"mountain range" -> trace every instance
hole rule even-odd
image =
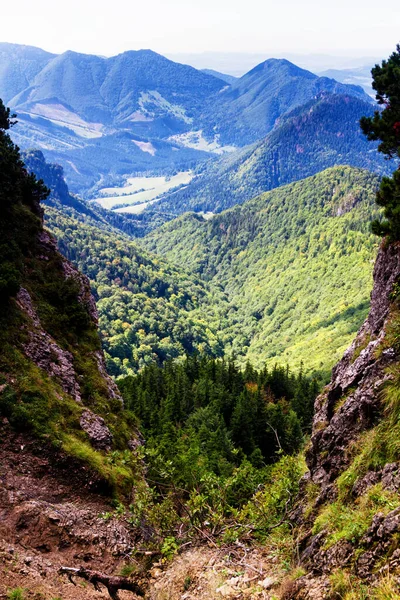
[[[231,83],[221,79],[221,74],[205,72],[172,61],[150,50],[130,51],[114,57],[107,58],[68,51],[60,55],[53,55],[37,48],[0,43],[0,97],[18,113],[19,123],[13,130],[13,139],[24,149],[35,147],[41,149],[49,161],[62,164],[71,191],[87,195],[101,186],[123,181],[127,175],[146,172],[164,172],[191,168],[218,152],[227,151],[256,141],[267,134],[285,113],[310,100],[321,91],[344,94],[371,101],[360,87],[342,84],[325,77],[319,77],[284,60],[272,59],[266,61]]]
[[[372,81],[371,70],[374,64],[374,63],[351,68],[338,69],[334,68],[328,69],[317,73],[319,76],[324,77],[332,78],[342,83],[358,85],[362,87],[371,97],[375,97],[375,92],[372,87]]]
[[[256,67],[236,81],[228,88],[221,91],[216,98],[212,100],[212,105],[207,112],[204,127],[209,136],[213,131],[218,135],[223,143],[241,146],[251,143],[263,137],[272,130],[277,120],[285,114],[315,97],[322,92],[351,95],[369,102],[371,100],[359,86],[346,85],[325,77],[320,77],[283,59],[269,59]]]
[[[371,116],[374,112],[374,106],[356,97],[323,93],[318,97],[297,108],[280,118],[271,132],[262,140],[237,152],[206,163],[198,168],[197,176],[185,188],[166,195],[156,206],[157,211],[179,214],[189,210],[208,212],[218,212],[252,198],[261,193],[291,182],[308,177],[335,165],[348,165],[367,169],[378,174],[388,174],[394,167],[376,152],[376,144],[367,141],[359,126],[361,116]]]
[[[0,101],[0,597],[9,600],[69,599],[90,600],[100,591],[116,600],[120,591],[155,600],[235,598],[390,600],[399,599],[400,505],[400,241],[396,179],[386,179],[375,197],[384,166],[367,153],[355,129],[360,115],[375,109],[352,95],[323,93],[279,117],[263,139],[214,165],[217,173],[225,163],[228,185],[205,189],[216,214],[146,212],[136,218],[104,209],[70,193],[61,165],[48,164],[41,149],[19,151],[8,134],[14,118]],[[58,58],[33,49],[23,61],[2,78],[12,94],[15,81],[32,86]],[[74,59],[53,87],[44,75],[43,86],[56,90],[80,62],[89,78],[101,76],[102,57]],[[400,46],[382,68],[398,98]],[[369,224],[382,216],[383,204],[390,234],[379,243]],[[391,126],[381,140],[400,156],[400,145]],[[103,110],[95,93],[80,111]],[[116,130],[125,114],[122,103],[110,117]],[[192,186],[214,176],[207,163]],[[400,110],[394,100],[383,111],[384,120]],[[342,351],[326,388],[317,393]],[[137,148],[151,155],[149,139]],[[198,119],[205,120],[210,94]],[[336,163],[358,161],[363,168]],[[75,91],[72,76],[66,94]],[[225,81],[217,96],[229,91]],[[183,190],[174,190],[171,204]]]

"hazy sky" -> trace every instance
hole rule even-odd
[[[400,0],[387,0],[380,2],[372,0],[69,0],[60,3],[54,0],[18,0],[18,2],[6,2],[2,7],[2,27],[0,41],[35,45],[57,53],[70,49],[82,52],[111,55],[130,49],[150,48],[161,53],[220,51],[261,52],[270,55],[286,52],[307,53],[333,53],[386,56],[400,40]]]

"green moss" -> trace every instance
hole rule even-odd
[[[320,486],[311,481],[306,485],[305,493],[306,505],[304,509],[304,516],[306,520],[312,513],[314,508],[315,501],[320,493]]]
[[[89,443],[78,438],[77,436],[71,433],[61,435],[61,448],[70,455],[86,464],[101,476],[105,481],[109,483],[111,491],[116,494],[121,493],[129,496],[135,480],[132,470],[129,466],[119,463],[111,463],[106,455],[94,450]]]
[[[25,590],[20,587],[7,591],[7,600],[24,600],[25,598]]]
[[[359,498],[353,502],[347,503],[339,499],[335,502],[325,507],[321,512],[315,521],[313,531],[314,535],[324,530],[327,534],[326,539],[326,548],[330,547],[340,540],[344,539],[356,544],[371,525],[373,517],[378,511],[386,514],[400,506],[400,499],[397,494],[388,491],[383,489],[381,483],[371,487]]]
[[[346,391],[346,393],[341,396],[335,404],[334,407],[334,413],[336,414],[340,409],[345,404],[347,400],[355,391],[357,389],[355,385]]]

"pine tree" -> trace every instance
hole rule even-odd
[[[17,293],[20,286],[21,272],[23,268],[24,256],[28,255],[36,241],[41,225],[40,219],[41,215],[40,202],[48,196],[49,192],[41,180],[37,181],[35,176],[28,174],[21,159],[19,149],[12,141],[7,132],[15,122],[9,108],[6,108],[0,99],[0,302],[4,303]]]
[[[376,92],[376,98],[379,104],[384,107],[382,111],[376,111],[373,117],[363,117],[360,122],[361,128],[369,140],[380,140],[378,151],[384,154],[389,158],[395,158],[400,159],[400,43],[393,54],[380,65],[376,65],[372,70],[373,82],[373,87]],[[377,195],[377,204],[384,208],[384,221],[372,221],[371,230],[378,235],[383,236],[388,235],[390,240],[400,240],[400,173],[399,169],[394,173],[392,178],[384,177]]]

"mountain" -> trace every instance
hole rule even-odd
[[[229,85],[233,84],[237,79],[235,76],[219,72],[212,69],[201,69],[201,71],[207,74],[211,75],[220,79]]]
[[[288,112],[314,98],[322,92],[351,95],[367,102],[373,102],[360,86],[341,84],[334,80],[324,77],[319,77],[309,71],[300,68],[284,59],[270,59],[257,66],[239,79],[227,89],[221,91],[209,104],[203,119],[205,135],[212,136],[218,135],[222,144],[233,144],[239,146],[249,144],[265,136],[275,125],[278,119]]]
[[[326,372],[359,325],[367,309],[371,270],[370,261],[374,254],[375,238],[367,233],[369,223],[375,214],[373,193],[378,179],[368,172],[346,167],[338,167],[291,185],[270,192],[205,221],[198,215],[189,214],[166,224],[140,240],[134,241],[106,220],[107,211],[90,212],[94,205],[81,202],[84,210],[69,200],[60,201],[60,189],[67,190],[53,173],[59,174],[57,167],[43,164],[36,170],[53,190],[45,210],[46,225],[56,237],[60,251],[89,278],[100,316],[99,324],[109,372],[117,376],[135,373],[151,362],[162,364],[169,359],[196,352],[213,356],[235,353],[241,363],[248,358],[261,367],[266,359],[271,364],[276,361],[298,366],[305,355],[309,357],[309,344],[313,344],[313,359],[307,358],[307,370]]]
[[[167,196],[155,206],[158,211],[179,214],[189,210],[209,212],[218,212],[252,198],[258,194],[312,175],[332,166],[345,164],[366,169],[381,174],[390,172],[390,164],[376,152],[376,146],[367,141],[359,126],[361,115],[372,116],[374,111],[373,106],[355,97],[329,94],[321,94],[319,97],[294,110],[280,119],[274,129],[260,142],[237,153],[222,157],[216,161],[208,162],[200,168],[198,176],[185,188]]]
[[[0,43],[0,96],[7,105],[12,98],[31,85],[37,75],[56,55],[47,52],[36,47],[5,43]]]
[[[362,87],[368,95],[375,98],[375,92],[372,87],[372,80],[371,71],[373,64],[353,68],[339,69],[329,69],[318,73],[319,76],[324,77],[332,78],[344,84],[357,85]]]
[[[368,96],[358,86],[347,86],[326,78],[321,78],[284,60],[270,59],[230,84],[218,76],[172,61],[150,50],[129,51],[110,58],[82,54],[70,51],[55,56],[37,48],[5,44],[0,47],[0,94],[18,115],[18,123],[13,129],[12,138],[23,149],[39,148],[50,162],[62,165],[71,191],[93,198],[100,188],[124,184],[128,176],[147,173],[169,175],[177,171],[187,171],[216,154],[231,151],[264,137],[274,126],[277,119],[292,109],[310,100],[322,91],[344,93],[369,101]]]
[[[188,66],[173,62],[150,50],[128,51],[111,58],[105,58],[68,51],[54,58],[44,66],[31,82],[9,101],[13,108],[49,118],[58,110],[65,112],[65,120],[67,124],[70,112],[87,122],[118,126],[122,123],[131,130],[140,133],[153,129],[175,132],[185,127],[196,115],[208,97],[223,88],[223,84],[220,80]]]
[[[149,50],[126,52],[110,59],[68,51],[60,55],[52,55],[35,48],[4,44],[0,49],[0,94],[18,114],[19,123],[13,130],[13,140],[25,149],[40,148],[51,162],[62,164],[73,192],[85,191],[100,181],[106,185],[128,174],[160,169],[164,172],[189,168],[199,161],[210,156],[210,152],[185,147],[168,138],[191,129],[209,96],[218,92],[225,84],[219,79],[188,66],[175,63]]]
[[[376,238],[369,232],[369,223],[376,210],[374,203],[378,177],[366,171],[344,166],[332,168],[307,179],[278,188],[206,220],[196,214],[188,213],[152,232],[140,241],[150,250],[221,288],[227,294],[230,306],[221,325],[221,337],[225,350],[250,359],[256,365],[281,363],[297,367],[306,356],[307,368],[316,370],[329,368],[348,345],[368,311],[372,264],[376,250]]]
[[[137,234],[137,224],[127,217],[103,209],[94,204],[82,201],[70,194],[60,166],[46,163],[40,150],[23,154],[26,168],[44,181],[50,192],[49,197],[43,201],[45,226],[55,237],[59,251],[78,268],[80,272],[87,276],[97,305],[100,332],[105,353],[107,369],[112,376],[119,376],[135,373],[146,365],[152,363],[162,364],[167,360],[196,352],[210,356],[220,356],[224,353],[218,334],[220,314],[225,309],[226,299],[223,293],[193,276],[144,250],[127,234]]]
[[[17,150],[0,131],[0,234],[0,338],[0,498],[1,594],[11,600],[49,596],[88,600],[93,597],[91,586],[103,585],[112,598],[121,589],[154,598],[182,598],[182,591],[195,586],[194,598],[257,596],[267,588],[283,600],[326,597],[394,599],[398,596],[397,574],[400,524],[399,481],[399,300],[400,256],[398,244],[383,243],[377,256],[369,315],[350,347],[335,368],[330,384],[316,400],[312,436],[306,447],[307,472],[301,450],[316,386],[301,370],[295,375],[283,367],[256,370],[250,363],[241,371],[234,362],[195,357],[145,368],[141,374],[121,381],[125,405],[114,383],[106,374],[96,326],[96,312],[86,278],[58,253],[51,235],[43,229],[40,204],[47,192],[25,169]],[[326,280],[341,263],[347,276],[335,282],[348,302],[351,290],[345,285],[361,275],[349,265],[348,256],[370,258],[370,245],[362,231],[370,217],[373,175],[344,166],[269,193],[215,218],[219,232],[207,240],[216,251],[221,236],[234,242],[229,260],[234,270],[240,257],[251,266],[261,255],[246,253],[251,239],[272,243],[286,240],[290,246],[295,230],[313,225],[307,249],[300,232],[298,254],[307,257],[307,298],[313,303],[311,259],[323,254]],[[314,330],[306,358],[318,347],[318,332]],[[145,443],[137,429],[139,418],[150,434]],[[62,210],[84,219],[88,218],[65,203]],[[319,311],[313,307],[308,317],[316,327]],[[243,547],[246,551],[245,577],[236,575],[243,567]],[[293,204],[303,212],[291,221]],[[116,326],[125,327],[120,307]],[[272,208],[280,213],[266,226]],[[241,552],[232,551],[227,564],[227,548],[239,547]],[[72,587],[71,582],[81,579],[88,584]],[[90,268],[95,253],[84,257]],[[50,212],[62,201],[54,197]],[[224,221],[224,215],[243,216]],[[260,288],[260,276],[252,282]]]

